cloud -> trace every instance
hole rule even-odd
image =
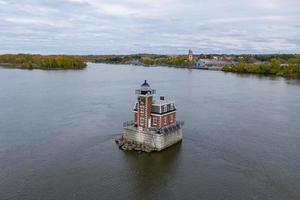
[[[0,53],[12,53],[21,52],[50,54],[57,53],[80,54],[119,54],[142,53],[180,54],[185,53],[190,48],[199,53],[300,53],[300,40],[299,13],[300,1],[294,0],[255,0],[251,1],[241,0],[233,0],[226,2],[218,0],[86,0],[46,0],[42,1],[36,0],[0,0]]]

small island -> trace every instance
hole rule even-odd
[[[70,69],[75,70],[80,69],[84,69],[86,66],[85,60],[81,57],[80,56],[62,55],[45,55],[25,54],[3,54],[5,55],[0,55],[0,66],[3,67],[10,68],[27,69],[31,69],[54,70],[65,70]]]

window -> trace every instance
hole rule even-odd
[[[140,125],[142,125],[143,126],[145,121],[144,118],[140,118]]]
[[[142,105],[140,105],[140,113],[144,113],[145,107]]]
[[[174,116],[172,115],[170,115],[170,122],[172,123],[174,119]]]
[[[163,117],[164,125],[168,124],[167,123],[167,117]]]
[[[157,118],[155,116],[153,119],[153,125],[157,125]]]
[[[164,105],[163,108],[163,112],[167,112],[167,105]]]
[[[160,113],[159,106],[153,105],[152,108],[152,112],[155,113]]]
[[[174,104],[170,104],[170,109],[173,110],[174,110]]]

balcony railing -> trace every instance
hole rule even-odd
[[[140,95],[144,93],[147,94],[145,93],[156,94],[156,90],[155,89],[151,89],[147,91],[145,91],[141,89],[136,89],[135,92],[135,94]]]
[[[184,122],[182,121],[176,121],[176,123],[167,127],[164,127],[160,129],[160,133],[164,133],[167,134],[175,131],[180,129],[184,124]]]
[[[166,127],[164,127],[160,129],[154,127],[150,127],[149,130],[152,131],[162,134],[160,133],[169,133],[177,130],[181,128],[184,124],[184,122],[182,121],[176,121],[176,123]]]
[[[158,133],[159,134],[163,133],[166,134],[173,132],[180,129],[184,124],[184,122],[182,121],[176,121],[176,123],[166,127],[164,127],[160,129],[153,127],[148,128],[149,131],[153,131]],[[127,121],[123,123],[123,127],[125,128],[128,127],[132,127],[136,125],[134,121]]]
[[[134,126],[135,125],[134,121],[125,121],[127,122],[123,122],[123,126],[124,128],[127,127]]]

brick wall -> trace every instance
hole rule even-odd
[[[176,122],[176,113],[172,113],[162,116],[152,116],[151,123],[153,127],[160,128],[171,125],[172,124]],[[156,123],[154,123],[155,121],[156,118]]]

